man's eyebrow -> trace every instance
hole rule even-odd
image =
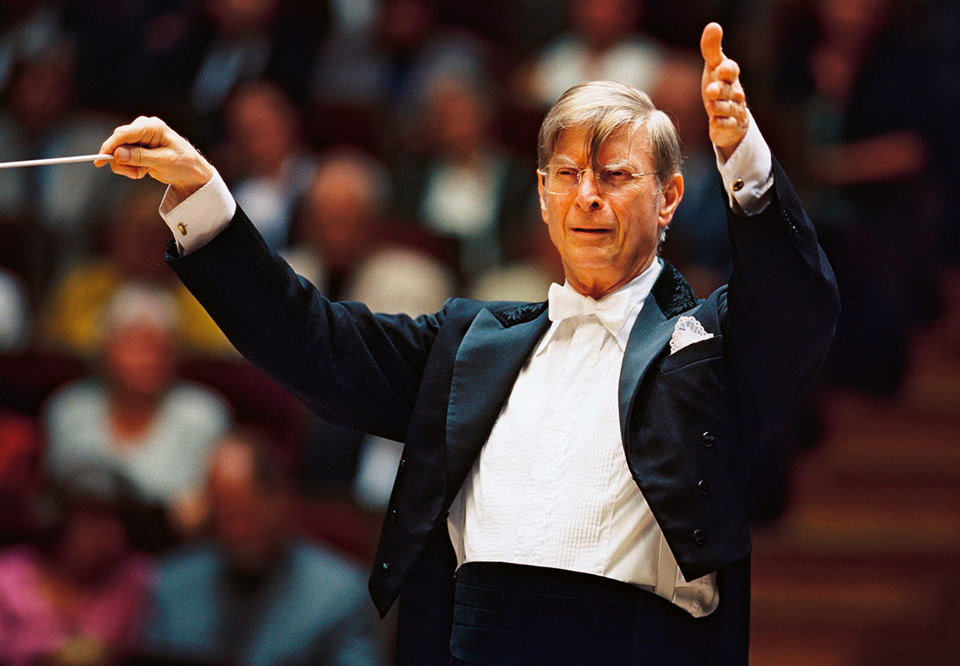
[[[572,166],[577,166],[577,161],[568,156],[563,154],[555,154],[550,161],[551,164],[563,163]]]
[[[625,159],[618,159],[598,165],[604,169],[626,169],[634,171],[639,169]]]

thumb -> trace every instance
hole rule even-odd
[[[114,150],[113,154],[115,162],[139,167],[155,167],[162,163],[167,155],[167,150],[163,148],[150,148],[135,144],[124,144],[119,146]]]
[[[710,22],[704,29],[702,34],[700,43],[701,53],[707,66],[711,68],[715,68],[723,61],[724,57],[721,46],[723,34],[723,29],[717,22]]]

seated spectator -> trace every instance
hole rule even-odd
[[[36,239],[33,261],[42,264],[43,278],[61,273],[92,250],[93,229],[96,223],[114,204],[127,185],[116,187],[105,174],[87,164],[72,164],[50,169],[18,169],[5,172],[0,181],[0,217],[24,221],[26,232]],[[108,116],[94,114],[74,106],[72,98],[75,71],[73,51],[67,42],[61,42],[17,64],[10,76],[9,89],[0,112],[0,145],[7,160],[87,154],[94,151],[100,137],[110,132],[115,120]]]
[[[406,220],[415,221],[433,232],[456,240],[460,246],[460,268],[468,279],[505,259],[505,241],[528,210],[535,209],[533,164],[521,167],[500,144],[492,131],[494,112],[489,96],[477,80],[465,78],[436,77],[425,94],[425,109],[419,126],[430,129],[422,136],[424,152],[407,156],[396,165],[397,191],[397,214]]]
[[[296,205],[311,181],[316,170],[314,157],[302,149],[299,112],[290,99],[275,85],[265,82],[257,82],[241,86],[229,101],[225,114],[229,137],[224,150],[225,177],[230,183],[238,204],[246,211],[271,249],[280,250],[287,246],[292,218]]]
[[[296,3],[277,0],[201,0],[204,21],[199,23],[193,46],[199,56],[192,84],[190,102],[199,113],[208,114],[218,109],[237,84],[262,77],[282,83],[285,89],[292,93],[303,89],[313,58],[320,26],[316,14],[308,9],[312,3]]]
[[[643,90],[649,90],[657,79],[662,58],[662,46],[655,40],[637,30],[644,3],[637,0],[567,0],[569,30],[548,44],[527,68],[521,68],[519,85],[526,102],[536,108],[548,108],[569,87],[590,80],[607,79],[623,82]]]
[[[190,351],[200,354],[232,354],[232,348],[224,336],[196,300],[175,277],[162,260],[162,249],[170,234],[159,218],[157,203],[164,189],[156,183],[148,180],[137,182],[112,215],[106,229],[107,252],[79,264],[60,279],[49,294],[40,323],[39,341],[41,345],[86,358],[92,357],[96,352],[103,312],[113,296],[127,282],[145,283],[168,294],[177,302],[178,340]]]
[[[163,246],[171,236],[157,212],[157,201],[164,189],[151,181],[140,181],[128,194],[111,217],[106,230],[107,252],[78,265],[60,279],[50,293],[41,318],[39,340],[41,345],[86,358],[92,357],[96,351],[103,311],[119,288],[129,282],[144,283],[170,294],[177,304],[177,338],[188,351],[203,355],[234,354],[231,345],[212,319],[163,262]]]
[[[197,492],[202,485],[204,471],[214,443],[231,425],[230,409],[225,400],[208,389],[175,379],[174,335],[177,311],[170,296],[144,286],[130,284],[117,291],[105,312],[98,373],[59,389],[47,402],[42,416],[48,443],[45,462],[49,475],[58,480],[69,478],[79,464],[97,465],[124,473],[145,500],[165,507],[176,526],[188,527]]]
[[[298,235],[300,241],[285,254],[294,269],[333,299],[360,300],[361,296],[376,299],[369,304],[372,309],[391,313],[406,312],[414,316],[439,309],[445,300],[453,295],[454,278],[450,270],[428,253],[388,240],[389,232],[382,219],[385,203],[390,194],[389,179],[384,166],[360,152],[349,149],[335,149],[325,155],[305,197]],[[386,274],[381,268],[386,264],[394,268]]]
[[[432,79],[439,74],[478,78],[489,66],[491,47],[476,33],[441,24],[438,20],[438,4],[429,0],[379,0],[364,7],[366,2],[331,2],[333,18],[330,32],[319,49],[311,94],[321,100],[388,105],[404,129],[407,114]]]
[[[129,486],[122,477],[102,470],[81,468],[54,488],[42,507],[46,530],[39,546],[17,545],[0,552],[0,663],[14,666],[40,664],[87,666],[106,666],[116,663],[135,649],[148,599],[149,583],[147,560],[132,550],[130,532],[138,517]]]
[[[144,653],[154,658],[203,661],[217,663],[273,665],[376,664],[385,661],[380,646],[373,638],[372,609],[367,600],[364,578],[354,566],[319,547],[294,538],[289,530],[290,498],[284,475],[262,446],[240,435],[225,437],[213,454],[207,481],[211,515],[212,538],[169,555],[159,565],[150,618],[144,641]]]

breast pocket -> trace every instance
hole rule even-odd
[[[661,375],[702,362],[723,357],[723,336],[716,335],[715,336],[686,346],[676,352],[665,357],[660,366]]]

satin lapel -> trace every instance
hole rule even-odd
[[[631,331],[625,352],[619,380],[619,411],[621,431],[626,438],[626,426],[629,421],[629,411],[633,402],[633,398],[652,362],[670,340],[677,316],[666,318],[652,292],[646,299]]]
[[[524,362],[549,325],[546,312],[527,322],[506,327],[485,308],[475,318],[463,339],[456,355],[447,413],[446,436],[447,458],[447,493],[456,493],[486,440]]]

